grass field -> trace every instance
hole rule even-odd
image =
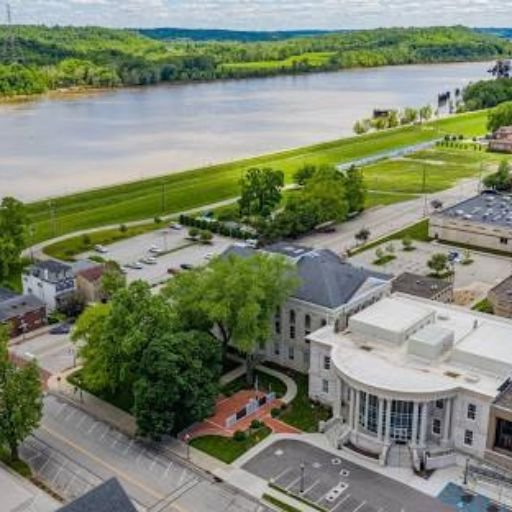
[[[413,126],[348,138],[325,143],[194,170],[60,197],[50,201],[42,201],[29,204],[28,209],[34,232],[33,243],[79,230],[121,223],[170,214],[218,202],[238,195],[241,172],[253,166],[269,166],[282,169],[289,184],[295,170],[305,163],[318,164],[338,164],[385,151],[392,148],[402,147],[434,139],[445,133],[464,133],[466,137],[485,132],[486,111],[447,118],[424,126]]]
[[[298,56],[294,56],[281,60],[252,62],[230,63],[221,65],[221,69],[246,70],[250,71],[291,69],[297,64],[307,62],[309,66],[319,67],[327,63],[336,52],[309,52]]]

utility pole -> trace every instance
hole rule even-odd
[[[426,186],[427,172],[426,167],[427,166],[423,165],[422,186],[422,191],[424,199],[424,206],[423,217],[427,217],[428,215],[428,203],[426,190]]]
[[[162,181],[161,186],[161,212],[162,214],[165,213],[165,181]]]
[[[16,29],[13,24],[12,8],[10,4],[6,2],[6,17],[7,31],[4,43],[3,51],[0,60],[5,63],[14,64],[19,64],[23,62],[23,56],[16,37]]]
[[[55,208],[52,200],[50,200],[49,202],[48,200],[48,204],[50,215],[50,221],[52,229],[53,237],[56,237],[57,228],[56,223],[56,219]]]

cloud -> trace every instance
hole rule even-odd
[[[311,28],[337,29],[342,28],[366,28],[379,26],[414,25],[446,25],[461,24],[473,26],[512,26],[512,0],[398,0],[29,0],[11,0],[15,21],[23,23],[68,24],[93,24],[118,27],[124,26],[139,27],[164,26],[183,27],[222,28],[260,30]]]

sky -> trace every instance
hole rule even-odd
[[[444,25],[454,25],[512,27],[512,0],[9,0],[13,11],[13,22],[18,23],[96,25],[118,27],[164,27],[219,28],[249,30],[262,30],[371,28],[379,26]],[[6,17],[1,10],[0,19]],[[5,0],[0,0],[0,6]]]

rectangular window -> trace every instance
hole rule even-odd
[[[288,356],[290,360],[294,360],[294,348],[293,346],[289,346],[288,351]]]
[[[508,239],[504,237],[501,237],[500,239],[500,243],[504,245],[507,245],[508,243]]]
[[[467,418],[471,420],[475,420],[476,418],[476,405],[471,403],[469,403],[467,409]]]
[[[472,446],[473,444],[473,431],[469,430],[465,430],[464,437],[464,444],[467,446]]]
[[[290,339],[295,339],[295,327],[294,325],[290,325]]]
[[[440,435],[441,433],[441,423],[440,419],[436,418],[433,419],[432,428],[432,433],[435,435]]]
[[[279,343],[275,343],[274,346],[274,354],[276,355],[280,355],[280,345]]]
[[[329,381],[327,380],[322,380],[322,389],[323,393],[328,393],[329,391]]]
[[[281,324],[279,320],[276,320],[275,323],[275,332],[276,334],[280,334],[281,332]]]
[[[328,356],[324,356],[323,365],[324,370],[330,370],[331,366],[331,358]]]
[[[443,409],[444,407],[444,401],[442,400],[437,400],[436,403],[436,408],[439,409]]]

